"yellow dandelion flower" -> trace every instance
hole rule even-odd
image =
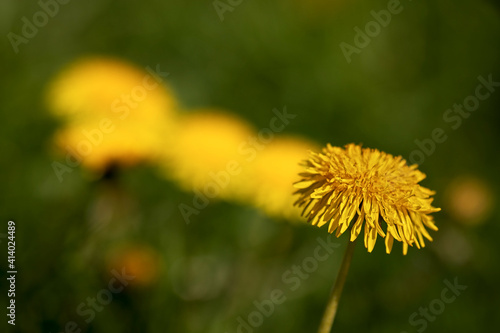
[[[176,116],[176,100],[163,81],[162,73],[157,74],[150,69],[141,70],[123,61],[107,58],[85,58],[74,63],[60,73],[50,85],[47,95],[47,103],[50,111],[64,120],[64,126],[55,135],[56,146],[72,158],[91,170],[101,171],[111,164],[129,165],[144,161],[156,159],[171,139]]]
[[[153,161],[159,156],[164,143],[169,141],[165,134],[171,129],[167,124],[161,122],[136,124],[112,123],[109,128],[109,132],[103,132],[96,122],[89,120],[89,121],[67,126],[57,131],[54,137],[54,141],[59,150],[71,156],[85,167],[93,171],[101,172],[111,165],[115,164],[128,167],[136,164],[140,162]]]
[[[438,230],[429,214],[441,210],[431,205],[434,192],[418,184],[426,176],[417,169],[417,165],[408,166],[405,160],[400,156],[395,157],[375,149],[363,148],[359,145],[349,144],[344,148],[328,146],[319,153],[311,153],[310,158],[305,161],[305,171],[299,174],[303,179],[295,184],[299,198],[295,203],[300,207],[304,206],[303,214],[311,224],[320,227],[328,223],[328,231],[332,234],[335,230],[337,238],[350,227],[351,241],[357,238],[364,223],[364,244],[370,253],[373,249],[378,235],[385,238],[386,252],[390,254],[394,239],[403,243],[403,254],[407,253],[408,246],[425,247],[424,238],[433,241],[426,229]],[[387,227],[385,232],[381,225],[381,220],[385,221]]]
[[[308,151],[317,149],[318,145],[306,139],[291,137],[277,137],[256,154],[255,161],[243,169],[242,176],[246,181],[243,187],[247,187],[246,201],[251,203],[265,212],[270,216],[281,217],[288,219],[298,219],[300,216],[300,209],[294,206],[293,185],[298,179],[297,174],[301,171],[301,167],[298,162],[308,157]]]
[[[149,66],[143,69],[138,68],[134,65],[122,60],[110,57],[100,57],[96,56],[82,58],[70,64],[57,75],[50,83],[46,98],[49,110],[55,115],[71,120],[89,117],[108,115],[128,117],[138,113],[141,117],[162,115],[176,109],[177,102],[173,94],[165,85],[165,78],[168,73],[164,73],[158,68],[153,69]],[[139,111],[133,113],[129,112],[140,107]]]
[[[243,145],[253,133],[251,126],[241,119],[223,111],[206,109],[186,114],[179,118],[178,129],[175,135],[175,145],[164,156],[163,166],[165,171],[165,175],[179,182],[182,187],[188,190],[198,190],[208,197],[228,197],[234,188],[231,184],[235,176],[241,172],[245,156],[241,151]]]

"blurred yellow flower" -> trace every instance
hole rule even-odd
[[[300,217],[300,209],[294,206],[293,187],[293,183],[299,180],[298,174],[301,170],[300,162],[308,157],[308,151],[315,150],[319,147],[310,141],[305,139],[289,136],[291,137],[277,137],[272,141],[261,151],[256,154],[255,161],[243,169],[242,176],[246,181],[244,186],[247,192],[246,197],[247,201],[259,208],[271,216],[280,217],[288,219],[296,219]]]
[[[157,117],[176,109],[177,103],[173,95],[165,86],[165,79],[169,73],[162,72],[158,66],[154,69],[148,66],[144,69],[138,68],[134,65],[120,59],[95,56],[97,57],[85,57],[72,63],[60,72],[51,83],[47,95],[47,103],[50,111],[54,114],[66,118],[70,121],[88,117],[89,118],[98,117],[106,115],[124,117],[134,117],[138,114],[142,117]]]
[[[175,179],[184,189],[201,191],[208,197],[227,197],[231,195],[234,188],[231,183],[234,176],[239,174],[245,157],[241,152],[243,145],[253,133],[250,125],[236,116],[222,111],[206,109],[186,114],[179,118],[178,129],[175,135],[175,145],[165,153],[163,166],[166,176]]]
[[[47,95],[47,103],[51,112],[62,119],[65,126],[56,133],[55,140],[57,147],[67,153],[66,162],[71,167],[81,164],[93,170],[103,170],[112,163],[127,165],[156,158],[165,146],[169,147],[175,121],[176,100],[165,85],[164,79],[168,74],[161,71],[157,65],[156,71],[148,67],[144,71],[118,59],[94,57],[81,59],[72,64],[58,75],[50,85]]]
[[[480,179],[475,177],[468,176],[466,177],[461,177],[452,182],[447,190],[447,199],[446,201],[448,210],[454,219],[464,224],[475,225],[482,223],[490,215],[493,205],[493,193],[487,183]]]
[[[344,148],[328,146],[319,153],[312,153],[309,159],[304,162],[305,169],[300,175],[303,179],[295,184],[299,198],[295,203],[300,207],[304,206],[303,214],[312,224],[320,227],[329,223],[328,232],[333,233],[336,229],[336,237],[340,236],[351,226],[351,242],[358,237],[364,222],[364,244],[370,253],[373,249],[378,235],[385,238],[386,252],[391,253],[394,238],[403,243],[403,254],[407,253],[408,246],[425,247],[424,238],[433,241],[425,227],[438,230],[429,214],[441,210],[431,206],[433,199],[429,197],[435,192],[417,184],[426,177],[417,169],[417,165],[408,166],[401,156],[395,157],[375,149],[363,148],[359,145],[349,144]],[[381,228],[380,218],[386,222],[387,226],[386,232]]]

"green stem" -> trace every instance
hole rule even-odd
[[[346,279],[348,273],[354,250],[356,241],[355,239],[353,242],[349,241],[346,249],[338,275],[328,301],[321,323],[319,328],[318,333],[330,333],[335,317],[342,292]]]

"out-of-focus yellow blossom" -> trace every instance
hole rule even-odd
[[[158,67],[154,70],[150,68],[140,69],[123,61],[115,59],[94,57],[81,59],[64,69],[51,83],[47,95],[47,103],[50,111],[63,121],[64,127],[56,133],[55,140],[57,147],[64,152],[69,160],[75,161],[92,170],[102,170],[111,164],[128,165],[146,160],[155,159],[164,148],[170,146],[176,114],[176,101],[169,89],[165,85],[165,77],[169,74],[162,72]]]
[[[246,199],[251,203],[271,216],[289,219],[296,219],[300,218],[300,209],[293,205],[295,200],[293,193],[294,190],[293,183],[299,180],[298,174],[301,170],[300,162],[308,157],[309,151],[318,149],[318,145],[308,140],[302,138],[288,136],[290,137],[277,137],[255,155],[255,161],[249,163],[242,173],[242,182],[245,181],[246,195]]]
[[[111,115],[123,116],[128,114],[123,107],[127,107],[132,110],[136,107],[141,117],[149,116],[155,117],[170,113],[177,108],[177,101],[165,85],[165,79],[169,74],[161,71],[160,67],[154,68],[148,66],[143,69],[120,59],[108,57],[85,57],[72,63],[62,70],[50,84],[47,96],[48,107],[53,114],[65,117],[70,116],[69,121],[86,117],[93,118],[94,116]]]
[[[79,160],[83,166],[95,171],[102,171],[113,164],[121,166],[130,166],[145,161],[152,161],[156,160],[164,146],[172,143],[169,133],[172,129],[171,125],[161,122],[142,122],[142,124],[121,123],[119,122],[112,123],[109,132],[105,132],[95,125],[96,123],[92,121],[88,121],[77,124],[73,124],[65,127],[57,131],[54,139],[58,148],[67,154],[69,154]]]
[[[175,145],[165,154],[164,167],[166,176],[171,177],[187,190],[198,190],[209,198],[216,197],[226,198],[234,194],[233,177],[241,172],[245,157],[242,151],[243,146],[253,132],[251,126],[237,116],[218,110],[203,109],[191,112],[179,118],[178,129],[175,135]]]
[[[452,182],[447,190],[447,198],[446,203],[449,209],[447,209],[455,220],[461,223],[469,225],[476,225],[482,223],[488,218],[493,206],[493,194],[491,188],[482,180],[475,177],[468,176],[459,178]]]

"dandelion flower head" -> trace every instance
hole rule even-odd
[[[320,227],[327,224],[329,233],[336,231],[337,238],[350,228],[350,241],[356,240],[364,224],[364,243],[369,252],[373,251],[378,235],[385,239],[386,252],[391,253],[394,239],[403,243],[403,254],[407,253],[408,246],[425,247],[424,238],[433,241],[426,228],[437,230],[432,217],[428,214],[441,210],[431,206],[434,192],[417,184],[426,177],[415,165],[409,166],[401,156],[393,156],[375,149],[363,148],[359,145],[349,144],[342,148],[328,145],[319,153],[311,152],[310,158],[304,161],[305,170],[299,174],[303,178],[295,184],[298,199],[295,204],[303,208],[302,215],[306,217],[311,224]],[[386,228],[381,227],[384,220]]]
[[[137,163],[156,159],[171,140],[176,121],[177,102],[174,96],[165,84],[164,80],[151,71],[141,69],[121,60],[102,57],[91,57],[78,60],[60,72],[50,84],[46,97],[49,110],[62,121],[62,126],[54,136],[55,146],[61,151],[72,154],[75,159],[80,160],[83,166],[94,171],[102,171],[112,164],[129,166]]]
[[[142,119],[146,116],[155,117],[162,114],[171,112],[177,108],[177,101],[173,94],[167,86],[165,80],[156,73],[149,67],[143,69],[118,58],[94,56],[80,58],[66,66],[50,83],[46,98],[49,109],[53,114],[67,120],[107,115],[121,116],[125,114],[134,118],[138,113]],[[137,111],[132,114],[125,113],[124,107]]]

